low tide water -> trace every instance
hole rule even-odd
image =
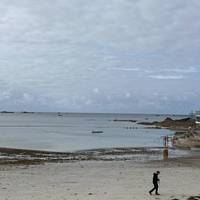
[[[138,122],[149,121],[161,121],[167,117],[176,118],[181,118],[184,116],[156,115],[130,114],[102,114],[64,113],[60,114],[56,113],[0,113],[0,147],[41,150],[54,151],[72,151],[88,149],[100,148],[123,147],[163,147],[163,141],[162,137],[168,135],[173,135],[172,131],[164,129],[152,129],[136,123]],[[118,121],[114,121],[115,119],[122,120],[136,120],[137,122]],[[103,131],[100,133],[92,133],[92,131]]]

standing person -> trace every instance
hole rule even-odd
[[[154,187],[149,191],[149,194],[152,195],[152,193],[155,189],[155,193],[156,195],[160,195],[158,192],[158,182],[160,181],[158,177],[158,176],[160,173],[160,171],[155,172],[157,173],[153,173],[153,183]]]

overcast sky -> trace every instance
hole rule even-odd
[[[200,0],[194,0],[64,0],[0,0],[0,110],[57,111],[82,112],[118,112],[141,113],[187,113],[193,110],[200,109]]]

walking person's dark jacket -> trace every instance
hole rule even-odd
[[[158,177],[158,174],[157,173],[153,173],[153,184],[158,184],[159,180],[160,181]]]
[[[158,195],[159,195],[158,190],[158,182],[160,181],[158,177],[158,175],[161,173],[158,171],[155,173],[153,173],[153,182],[154,188],[153,186],[152,190],[149,191],[150,196],[151,194],[155,189],[155,194]]]

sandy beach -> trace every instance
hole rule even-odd
[[[63,200],[115,200],[119,199],[128,200],[132,199],[139,200],[147,200],[151,199],[164,200],[173,200],[177,199],[182,200],[193,199],[200,199],[200,172],[200,159],[199,155],[194,157],[180,158],[171,159],[167,161],[143,161],[137,162],[133,160],[127,161],[80,161],[60,163],[48,163],[36,165],[0,165],[0,200],[54,200],[58,199]],[[150,195],[148,193],[152,186],[152,173],[156,170],[161,170],[160,179],[161,181],[159,191],[161,195],[160,196]]]

